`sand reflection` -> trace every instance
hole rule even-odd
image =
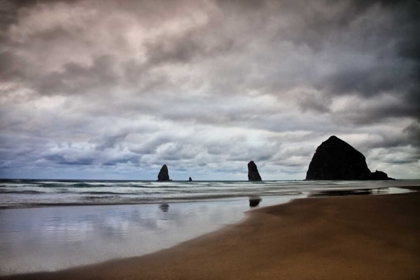
[[[53,207],[24,209],[8,209],[0,210],[0,275],[33,271],[56,270],[81,265],[99,262],[117,258],[129,257],[142,255],[173,246],[179,243],[218,229],[226,225],[238,222],[244,217],[244,212],[249,210],[248,199],[240,199],[211,202],[177,203],[170,204],[91,206]],[[291,197],[274,197],[264,200],[264,205],[271,205],[289,201]]]

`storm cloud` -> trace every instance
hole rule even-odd
[[[162,164],[168,164],[172,179],[246,179],[246,162],[255,160],[264,179],[303,179],[311,158],[317,146],[331,135],[336,135],[364,153],[371,169],[380,169],[397,178],[417,178],[420,170],[420,3],[414,0],[400,1],[324,0],[310,1],[274,0],[257,1],[199,0],[118,1],[114,0],[32,1],[0,0],[0,177],[45,178],[155,179]]]

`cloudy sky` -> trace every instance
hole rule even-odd
[[[331,135],[336,135],[364,153],[371,170],[382,170],[397,178],[420,178],[420,1],[321,0],[317,1],[295,0],[270,0],[264,1],[242,0],[79,0],[70,1],[0,0],[0,177],[9,178],[151,179],[155,179],[161,166],[166,163],[172,179],[247,179],[247,162],[254,159],[264,179],[304,179],[310,161],[317,146]]]

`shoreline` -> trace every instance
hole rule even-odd
[[[365,279],[417,279],[420,275],[420,223],[418,214],[420,209],[420,192],[402,194],[312,198],[308,199],[297,199],[285,204],[265,207],[249,211],[244,221],[180,244],[174,247],[143,256],[121,259],[54,272],[24,274],[0,277],[0,279],[105,279],[221,279],[253,279],[257,278],[270,279],[354,279],[359,277]]]
[[[12,207],[4,206],[5,207],[0,206],[0,210],[17,209],[31,209],[36,208],[59,207],[68,207],[101,206],[121,206],[128,205],[126,206],[145,205],[150,205],[173,204],[189,203],[206,202],[213,202],[230,201],[248,199],[256,196],[242,195],[238,195],[234,196],[230,195],[218,195],[216,196],[199,196],[173,200],[169,199],[152,201],[130,202],[112,202],[108,203],[104,202],[92,203],[45,203],[29,204],[22,206],[10,206]],[[272,198],[287,197],[303,195],[302,193],[298,192],[286,192],[279,195],[265,195],[260,197],[268,198]]]
[[[345,189],[351,191],[357,189],[366,192],[378,190],[391,193],[392,189],[408,186],[420,186],[420,180],[372,181],[266,181],[259,182],[225,181],[183,183],[174,181],[169,184],[157,184],[144,181],[124,183],[112,183],[105,181],[99,181],[95,183],[84,181],[72,181],[68,183],[63,183],[52,181],[31,181],[19,180],[22,182],[3,182],[0,186],[0,209],[13,209],[51,207],[95,205],[132,205],[166,203],[191,202],[209,200],[234,199],[240,199],[244,197],[263,196],[279,196],[320,193],[334,189],[341,191]]]

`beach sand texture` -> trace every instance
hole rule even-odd
[[[39,273],[4,277],[0,279],[399,279],[420,279],[420,193],[376,196],[358,196],[299,199],[287,204],[263,208],[249,212],[249,217],[244,222],[184,243],[172,248],[141,257],[118,260],[51,273]]]

